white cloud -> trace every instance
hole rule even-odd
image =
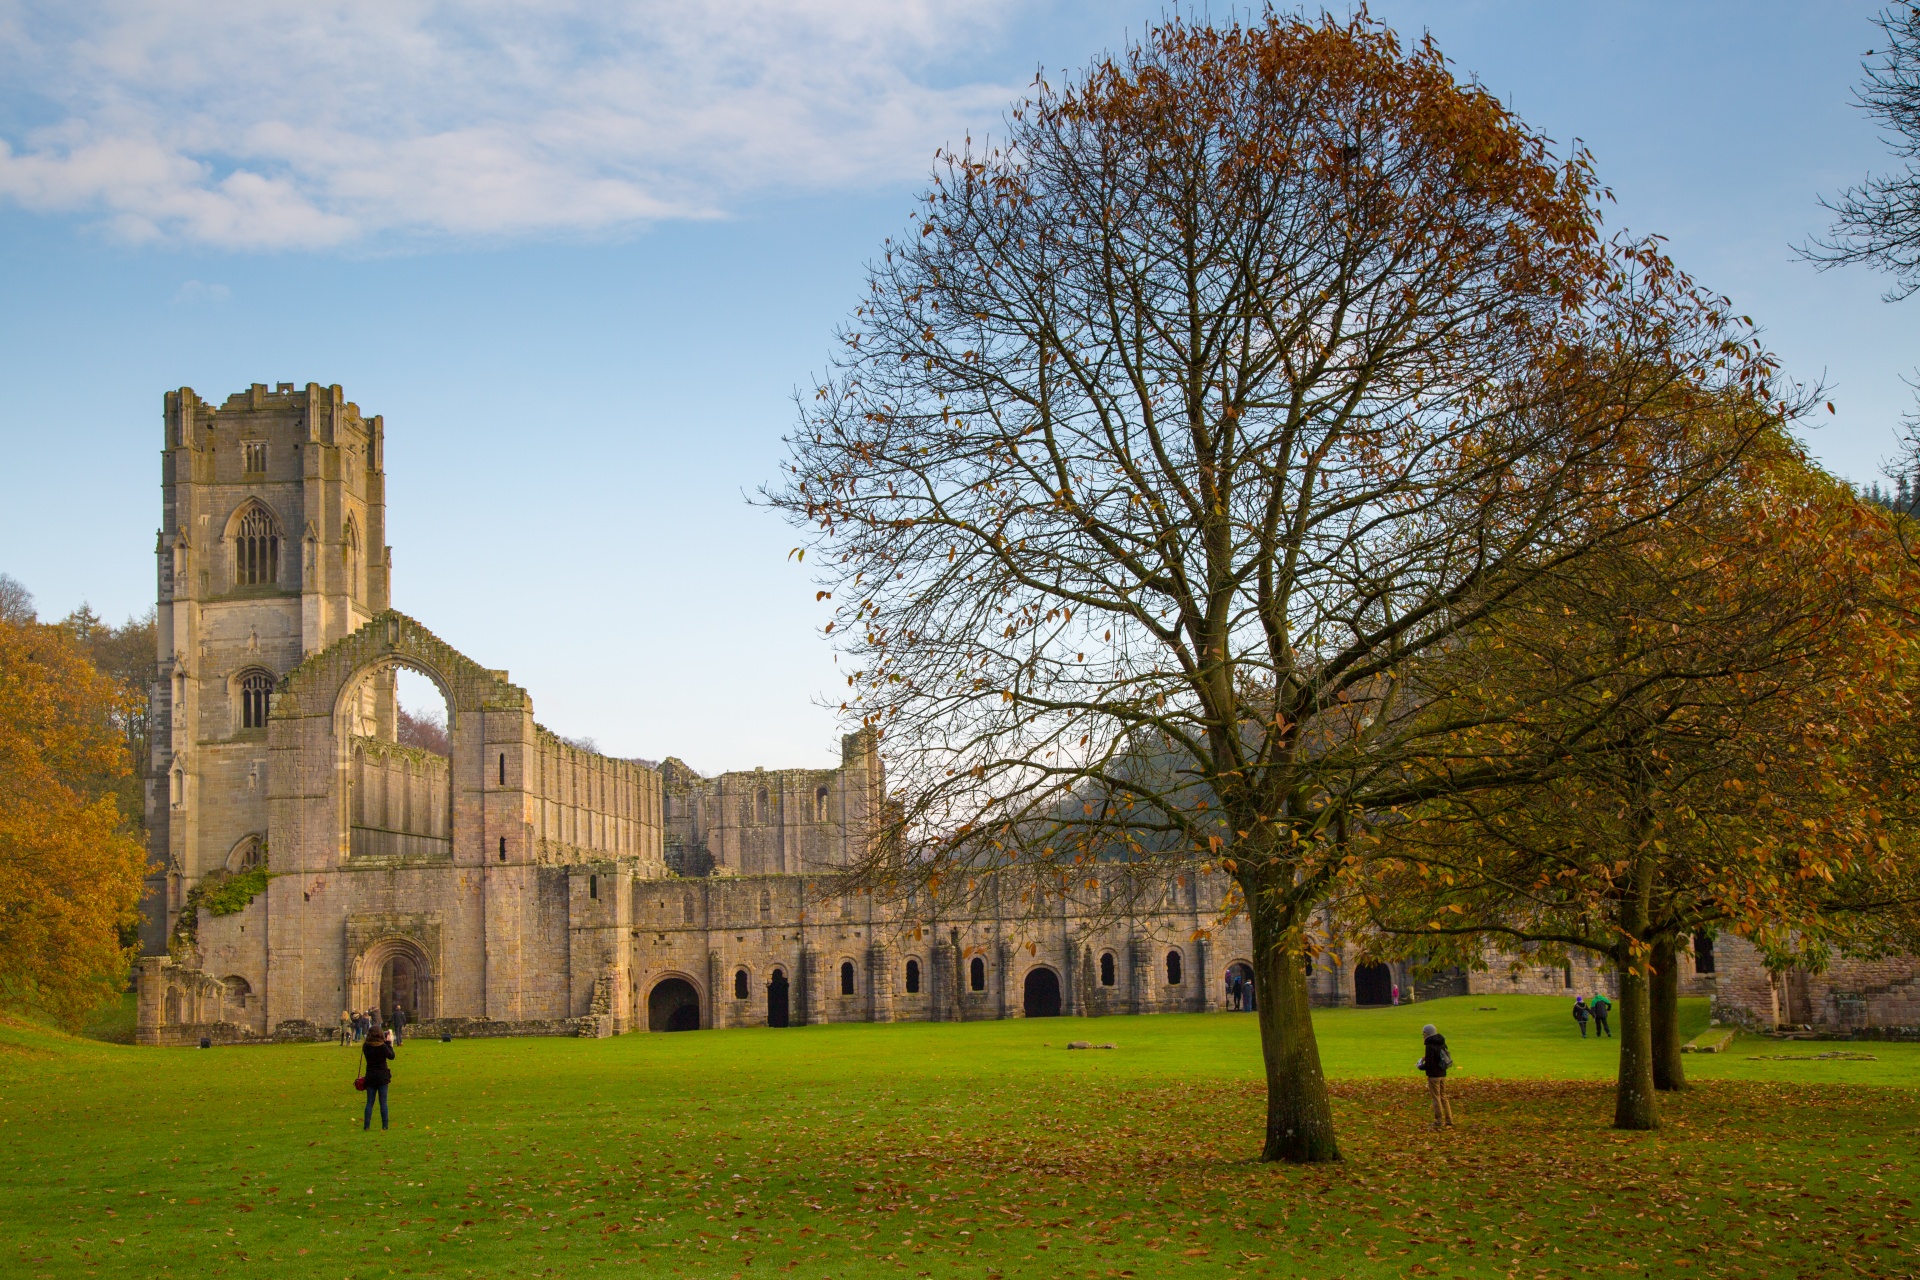
[[[34,211],[90,216],[129,240],[190,241],[237,249],[323,248],[385,235],[478,239],[614,229],[659,219],[715,216],[747,194],[823,190],[912,179],[925,171],[932,149],[998,118],[1019,84],[954,80],[952,59],[993,35],[1012,0],[746,0],[726,5],[660,0],[478,0],[460,5],[404,0],[0,0],[0,197]]]
[[[225,284],[203,282],[196,279],[184,282],[176,291],[171,301],[176,305],[187,306],[199,304],[222,304],[231,300],[231,289]]]

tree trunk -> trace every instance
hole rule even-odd
[[[1623,947],[1617,959],[1620,990],[1619,1063],[1614,1128],[1630,1130],[1656,1130],[1660,1124],[1653,1074],[1653,1044],[1650,1001],[1650,987],[1644,955],[1636,961]]]
[[[1267,1124],[1262,1160],[1301,1163],[1340,1161],[1328,1094],[1311,1017],[1300,930],[1283,917],[1282,908],[1255,885],[1244,885],[1254,940],[1255,993],[1267,1083]]]
[[[1653,968],[1649,994],[1652,1064],[1652,1076],[1655,1089],[1661,1091],[1681,1091],[1688,1087],[1685,1077],[1678,1012],[1679,984],[1679,959],[1676,939],[1667,935],[1654,944],[1652,955]]]

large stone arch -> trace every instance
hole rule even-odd
[[[268,722],[269,789],[268,832],[275,877],[267,887],[271,969],[265,989],[270,1026],[292,1018],[331,1027],[343,1006],[365,1002],[379,974],[363,968],[368,945],[387,932],[426,938],[406,920],[436,912],[448,925],[438,943],[426,943],[432,1017],[527,1022],[570,1017],[567,990],[550,982],[534,958],[547,945],[557,894],[564,912],[564,880],[536,862],[528,817],[527,767],[536,739],[531,699],[502,672],[485,669],[403,614],[388,610],[306,659],[280,680]],[[444,830],[424,834],[402,823],[399,840],[356,845],[351,813],[355,737],[343,703],[371,671],[396,664],[418,671],[441,689],[449,712],[449,756],[433,760],[435,795],[444,797]],[[394,743],[383,766],[405,773],[409,749]]]
[[[416,621],[393,610],[375,616],[350,635],[305,659],[281,680],[271,711],[268,739],[271,763],[270,819],[276,870],[328,870],[344,865],[350,856],[349,779],[357,710],[348,704],[371,672],[399,666],[419,672],[439,687],[448,708],[450,810],[446,859],[472,864],[488,861],[482,842],[489,835],[506,838],[509,852],[524,853],[524,835],[506,815],[525,811],[510,795],[521,788],[524,749],[533,739],[531,700],[525,691],[456,651]],[[499,797],[496,803],[480,805],[470,802],[477,797]]]
[[[408,1018],[421,1022],[438,1016],[438,989],[440,976],[429,950],[413,937],[390,933],[379,936],[366,944],[352,960],[349,975],[349,1006],[353,1011],[378,1009],[385,1018],[396,1004],[409,1010]],[[412,989],[405,993],[393,989],[399,980],[400,967],[405,965],[406,979]]]
[[[713,1025],[707,1013],[709,1005],[702,983],[689,972],[681,969],[671,969],[650,974],[647,979],[647,988],[643,1008],[648,1031],[698,1030]],[[690,1025],[674,1015],[690,1011]]]

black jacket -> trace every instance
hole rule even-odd
[[[1425,1051],[1421,1066],[1422,1071],[1429,1077],[1445,1077],[1447,1072],[1447,1048],[1444,1036],[1437,1033],[1424,1039]]]
[[[369,1042],[363,1044],[362,1049],[366,1069],[365,1074],[367,1083],[370,1087],[390,1083],[392,1073],[388,1064],[397,1058],[394,1048],[391,1044],[376,1044]]]

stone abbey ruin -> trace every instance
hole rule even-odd
[[[382,418],[363,415],[338,386],[254,385],[215,406],[185,388],[165,396],[156,657],[147,815],[152,849],[138,985],[138,1040],[155,1045],[328,1036],[346,1009],[401,1009],[427,1035],[587,1034],[852,1021],[953,1020],[1227,1009],[1227,972],[1252,973],[1245,916],[1221,913],[1228,882],[1196,865],[1146,882],[1124,866],[1102,871],[1083,900],[1038,892],[1012,871],[928,897],[889,902],[837,891],[834,872],[856,858],[885,787],[872,736],[847,735],[839,768],[756,770],[705,778],[673,758],[656,768],[579,749],[536,723],[531,695],[390,607],[393,559],[386,542]],[[1721,1016],[1758,1023],[1920,1024],[1912,962],[1889,962],[1872,973],[1769,976],[1737,939],[1721,940],[1717,964],[1702,938],[1687,978],[1688,991],[1716,991]],[[1314,967],[1313,998],[1324,1004],[1384,1004],[1413,995],[1594,990],[1607,984],[1599,970],[1507,964],[1430,979],[1335,950]],[[447,754],[400,742],[395,674],[404,667],[435,683],[447,703]]]

